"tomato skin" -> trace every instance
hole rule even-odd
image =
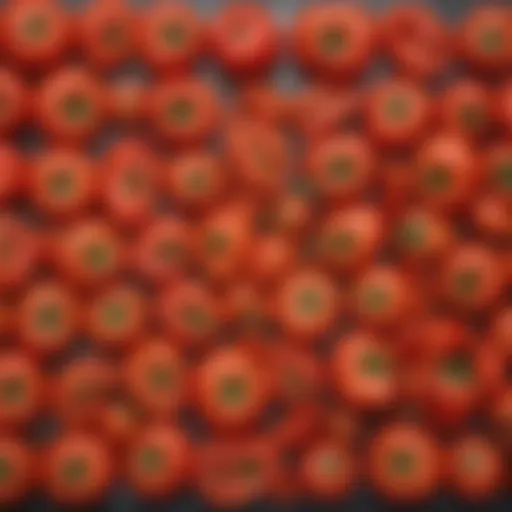
[[[144,120],[145,116],[145,99],[147,96],[147,87],[142,81],[135,79],[126,79],[113,83],[106,92],[106,112],[109,118],[115,122],[124,126],[130,126],[135,124]]]
[[[473,206],[472,211],[472,216],[473,222],[482,237],[490,241],[501,240],[505,240],[512,235],[512,202],[509,204],[501,197],[494,195],[486,195],[478,200]]]
[[[512,359],[512,307],[507,306],[497,311],[491,323],[490,330],[490,337],[491,341],[503,354],[507,359]]]
[[[31,107],[31,102],[26,85],[22,82],[21,78],[10,70],[4,67],[0,68],[0,96],[5,104],[2,108],[2,114],[0,122],[0,135],[4,136],[10,134],[15,130],[19,128],[21,124],[25,119]]]
[[[305,9],[297,16],[292,36],[293,40],[294,50],[300,63],[309,70],[326,78],[336,81],[357,76],[364,70],[374,50],[374,35],[370,18],[364,10],[357,6],[323,4],[325,5],[315,5]]]
[[[214,57],[227,71],[239,77],[245,77],[262,73],[268,70],[275,60],[278,46],[277,28],[268,11],[257,3],[233,4],[225,7],[216,15],[209,28],[209,44]]]
[[[26,445],[20,440],[15,437],[2,435],[0,438],[0,460],[3,466],[5,465],[12,470],[10,476],[4,478],[0,484],[0,503],[4,506],[12,506],[23,500],[27,495],[31,489],[35,479],[32,470],[33,459],[32,454]]]
[[[263,82],[251,82],[246,85],[242,86],[237,104],[242,114],[263,123],[273,126],[283,126],[288,124],[292,117],[292,106],[291,101],[284,92],[276,89],[270,84]]]
[[[508,452],[512,447],[512,388],[509,384],[496,396],[491,405],[489,413],[489,417],[491,424],[493,433],[500,444]]]
[[[278,281],[293,271],[296,261],[292,245],[282,237],[269,235],[267,236],[263,235],[255,239],[253,247],[253,258],[249,264],[249,268],[251,275],[256,283],[260,283],[264,287],[269,287],[274,288]]]
[[[144,10],[144,14],[136,32],[138,36],[138,47],[145,61],[157,72],[168,74],[180,74],[190,69],[200,56],[204,48],[205,38],[203,23],[194,11],[183,2],[176,1],[171,3],[159,2]]]
[[[512,146],[508,143],[497,143],[490,148],[485,158],[485,185],[490,189],[490,193],[494,194],[505,202],[507,207],[512,207],[512,190],[510,185],[512,178]]]
[[[2,169],[2,172],[0,176],[0,206],[3,206],[19,195],[23,183],[21,177],[25,172],[25,162],[23,158],[16,149],[5,143],[1,143],[0,146],[0,165]]]
[[[502,126],[506,129],[508,133],[512,133],[512,80],[510,80],[503,86],[502,86],[494,96],[494,100],[493,104],[494,110],[494,114],[501,126]]]
[[[128,400],[123,398],[119,400],[115,400],[107,404],[103,413],[100,427],[102,434],[108,443],[115,449],[120,449],[123,453],[127,446],[136,436],[143,423],[142,420],[144,417],[138,409]]]

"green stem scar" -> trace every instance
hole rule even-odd
[[[37,312],[37,317],[36,321],[38,328],[45,332],[53,332],[59,329],[62,319],[62,314],[61,310],[57,304],[52,303],[48,303],[41,306]]]
[[[206,251],[208,255],[215,256],[219,256],[223,254],[227,250],[229,243],[228,237],[223,233],[218,231],[214,231],[209,233],[206,240]]]
[[[23,401],[26,393],[26,386],[23,380],[15,376],[6,378],[0,382],[0,393],[2,400],[3,404],[18,404]]]
[[[459,114],[460,123],[470,131],[472,132],[476,132],[482,129],[482,128],[486,123],[486,117],[485,112],[477,105],[473,105],[469,104],[465,105],[460,109]]]
[[[12,479],[12,477],[14,473],[14,469],[12,465],[9,460],[4,457],[0,457],[0,481],[4,484]]]
[[[68,483],[72,485],[80,485],[87,479],[89,471],[89,467],[87,461],[84,457],[76,456],[78,457],[73,457],[66,461],[63,467],[62,472],[64,480]]]
[[[245,404],[248,396],[248,389],[246,381],[241,376],[235,375],[227,376],[221,382],[219,390],[220,399],[225,406],[235,409]]]
[[[443,165],[436,165],[429,169],[425,176],[425,184],[427,189],[435,193],[444,193],[451,187],[452,183],[452,177],[449,168]]]
[[[92,270],[97,272],[101,272],[105,270],[110,266],[111,262],[111,254],[109,249],[106,245],[99,243],[92,243],[85,248],[84,255],[84,259],[86,266]]]
[[[375,351],[371,351],[366,353],[363,357],[361,361],[361,368],[364,373],[368,375],[377,376],[386,376],[389,372],[389,362],[387,358],[382,353]]]
[[[354,162],[352,158],[345,155],[341,155],[331,160],[329,164],[327,169],[327,173],[331,178],[337,182],[346,183],[352,178],[354,170]]]
[[[140,451],[138,459],[140,466],[144,472],[152,474],[159,473],[165,465],[166,459],[164,455],[160,449],[156,446],[146,446]]]
[[[192,102],[185,98],[173,100],[168,106],[167,109],[167,116],[169,120],[172,124],[176,124],[181,126],[185,126],[191,123],[193,119],[194,115],[194,106]]]
[[[62,199],[66,199],[70,197],[73,193],[74,189],[74,181],[69,171],[62,169],[63,170],[58,170],[51,175],[49,181],[48,185],[51,192],[52,196]]]
[[[441,368],[442,374],[448,379],[455,384],[462,386],[469,384],[474,379],[474,369],[470,358],[462,354],[457,354],[443,361]]]
[[[475,295],[478,291],[480,287],[481,279],[481,275],[477,270],[471,269],[465,269],[457,274],[455,277],[454,287],[457,295],[463,298],[466,297],[471,297]]]
[[[81,125],[88,121],[92,109],[89,100],[83,95],[79,93],[73,93],[75,94],[70,94],[64,99],[63,106],[64,114],[69,121],[76,125]]]
[[[167,265],[173,265],[181,259],[182,255],[182,248],[176,241],[167,239],[163,241],[156,246],[156,255],[159,260],[163,263]]]
[[[409,451],[402,449],[403,450],[398,450],[392,453],[390,457],[390,465],[394,474],[401,476],[407,476],[411,474],[414,470],[416,465],[416,461],[414,455]]]
[[[338,27],[331,27],[327,28],[320,33],[318,38],[319,46],[322,52],[323,53],[329,56],[335,56],[346,50],[348,41],[347,35]]]
[[[38,13],[36,13],[28,17],[23,24],[22,29],[23,34],[29,39],[35,42],[41,42],[47,37],[49,28],[48,21],[44,16]]]
[[[386,116],[390,119],[395,122],[401,122],[407,119],[409,112],[409,104],[406,98],[400,95],[394,95],[389,98],[385,105],[385,110]]]
[[[150,385],[152,389],[161,390],[165,391],[170,389],[173,385],[174,379],[173,373],[169,367],[163,363],[154,363],[149,369],[147,374],[147,378]]]
[[[508,192],[512,191],[512,160],[507,160],[500,165],[497,169],[495,175],[495,180],[498,186],[502,188]]]
[[[116,301],[110,301],[105,305],[103,317],[105,322],[109,327],[117,330],[122,329],[125,325],[128,317],[128,313],[124,304]]]
[[[426,241],[426,235],[425,228],[422,222],[414,221],[408,221],[402,225],[400,229],[399,228],[398,238],[400,246],[406,250],[413,251],[424,246]]]
[[[349,232],[340,232],[331,236],[328,241],[328,251],[334,254],[343,256],[351,253],[354,249],[356,242],[354,234]]]
[[[178,23],[167,23],[161,27],[161,37],[164,43],[169,47],[174,48],[182,46],[186,41],[187,36],[187,32],[184,26]]]
[[[483,52],[487,54],[495,55],[500,53],[504,46],[504,34],[499,28],[495,27],[490,27],[483,31],[480,37],[480,47]]]
[[[373,313],[377,313],[381,312],[385,310],[389,302],[389,298],[388,294],[386,290],[376,286],[372,286],[363,292],[363,304],[367,310]]]
[[[297,299],[299,311],[303,314],[309,316],[315,316],[320,313],[323,306],[322,298],[316,289],[312,288],[307,288],[302,290]]]

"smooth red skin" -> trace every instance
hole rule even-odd
[[[147,96],[147,85],[137,79],[124,79],[112,84],[106,92],[106,115],[115,122],[124,125],[131,125],[142,121],[145,117],[145,99]]]
[[[14,198],[15,198],[20,194],[22,183],[23,185],[22,177],[25,173],[25,163],[23,158],[18,152],[18,151],[6,143],[0,144],[0,166],[2,170],[0,177],[0,205],[3,206]]]
[[[505,307],[497,311],[491,323],[490,330],[490,338],[492,342],[503,354],[507,359],[512,359],[512,306],[505,306]]]
[[[143,424],[144,416],[131,402],[123,398],[123,399],[109,403],[106,407],[103,412],[101,424],[101,433],[109,444],[116,449],[120,449],[121,453],[125,452],[126,447],[136,436]]]
[[[451,43],[442,21],[433,10],[426,5],[414,4],[400,4],[386,13],[380,27],[380,38],[388,57],[396,68],[406,76],[416,80],[428,80],[441,74],[448,65],[451,55]]]
[[[284,411],[284,415],[279,422],[271,432],[271,436],[274,442],[283,450],[301,450],[315,439],[321,431],[322,419],[321,411],[316,403],[306,402],[287,406]]]
[[[509,205],[505,199],[496,195],[486,195],[474,204],[472,211],[472,216],[473,222],[482,237],[492,242],[498,240],[505,240],[512,236],[512,201]]]
[[[248,266],[251,277],[255,280],[256,284],[260,283],[264,287],[269,287],[274,288],[276,283],[292,272],[296,265],[297,259],[292,244],[282,237],[274,236],[261,236],[255,240],[253,257]]]
[[[28,195],[33,204],[41,214],[57,221],[75,219],[81,214],[85,212],[92,203],[97,191],[93,161],[78,151],[62,148],[58,148],[38,154],[31,163],[30,176],[27,183]],[[55,171],[59,172],[64,169],[72,177],[75,188],[74,197],[61,201],[56,200],[48,189],[47,182]]]
[[[512,448],[512,385],[508,385],[494,398],[489,411],[489,417],[493,431],[499,443],[507,450]]]
[[[429,99],[423,90],[412,82],[401,79],[388,79],[375,85],[370,91],[367,98],[365,108],[365,120],[370,137],[379,145],[391,147],[409,147],[419,141],[425,134],[430,125],[431,117],[431,105]],[[396,95],[406,98],[410,109],[410,113],[405,122],[398,123],[394,120],[390,120],[386,110],[386,101]]]
[[[499,449],[486,438],[477,434],[467,434],[454,442],[449,449],[446,460],[449,485],[459,497],[469,502],[483,502],[493,497],[500,488],[504,475],[504,464]],[[470,454],[481,456],[479,463],[479,471],[472,473],[462,467],[464,458]]]
[[[510,133],[512,133],[512,80],[509,80],[505,85],[498,90],[498,92],[493,95],[493,109],[495,117],[506,130]]]
[[[371,20],[366,12],[358,6],[350,5],[324,4],[322,5],[314,5],[305,9],[297,16],[292,35],[293,47],[299,61],[303,66],[313,72],[331,80],[338,81],[359,75],[365,68],[374,50],[375,36]],[[317,33],[326,27],[338,27],[349,32],[351,52],[343,52],[342,58],[325,58],[317,46]]]
[[[85,142],[91,138],[99,128],[104,117],[105,109],[105,103],[103,93],[99,84],[93,75],[79,68],[65,68],[45,78],[36,94],[35,114],[38,125],[43,129],[50,138],[74,145]],[[80,94],[87,98],[91,105],[92,110],[87,123],[81,123],[76,126],[60,113],[61,101],[71,94]]]
[[[2,435],[0,438],[0,458],[9,460],[14,467],[14,471],[10,478],[8,483],[4,483],[0,484],[0,504],[3,506],[12,506],[18,503],[25,498],[30,491],[35,479],[32,468],[33,460],[33,455],[25,443],[16,437]]]
[[[229,72],[237,76],[246,77],[262,73],[268,70],[276,60],[278,44],[277,28],[273,19],[267,9],[255,2],[232,4],[227,6],[216,15],[209,28],[209,37],[208,41],[210,49],[215,59]]]
[[[341,498],[347,496],[352,489],[355,482],[356,474],[355,462],[353,459],[348,447],[341,446],[333,440],[320,438],[304,451],[299,467],[299,478],[305,490],[316,499],[325,500],[332,500]],[[335,475],[322,474],[317,465],[322,463],[322,457],[333,454],[336,454],[340,462],[340,474]]]
[[[51,0],[25,0],[9,2],[3,13],[3,28],[5,32],[2,36],[5,49],[15,65],[19,65],[31,71],[35,69],[42,70],[57,63],[70,48],[72,41],[72,25],[65,11],[59,7],[58,2]],[[44,45],[39,41],[32,45],[20,38],[18,33],[20,24],[26,16],[36,11],[42,13],[49,22],[52,29],[49,37],[47,37]]]
[[[382,170],[377,182],[381,188],[383,194],[382,203],[384,217],[392,222],[397,220],[414,202],[416,194],[415,172],[414,167],[410,161],[404,161],[400,159],[392,159],[388,162],[382,164]]]
[[[436,443],[429,433],[421,428],[405,423],[390,423],[384,427],[371,439],[367,456],[367,470],[370,481],[375,490],[393,503],[412,504],[425,500],[437,491],[440,473],[440,453]],[[417,463],[421,474],[412,479],[397,478],[389,472],[387,459],[390,453],[402,446],[414,451],[418,459]]]
[[[504,201],[507,207],[508,208],[512,207],[512,192],[504,187],[499,181],[499,176],[498,174],[500,166],[512,164],[512,146],[508,141],[495,143],[488,151],[484,159],[485,185],[489,188],[491,193]]]
[[[174,346],[170,346],[167,340],[145,340],[128,353],[123,363],[123,379],[125,388],[129,395],[140,408],[152,417],[166,419],[173,415],[182,404],[188,393],[188,380],[186,376],[186,364]],[[173,385],[172,390],[156,390],[147,384],[147,379],[146,375],[152,365],[165,363],[172,373]]]
[[[2,118],[0,122],[0,135],[4,136],[10,134],[19,127],[26,117],[31,108],[31,101],[29,93],[26,86],[23,82],[20,77],[7,68],[0,68],[0,95],[5,106],[3,106]]]
[[[103,0],[105,1],[92,3],[84,13],[79,16],[77,29],[80,46],[88,62],[102,70],[115,68],[125,63],[131,56],[134,44],[136,28],[134,12],[121,0]],[[121,28],[126,39],[125,43],[121,47],[117,46],[113,48],[107,45],[103,39],[106,31],[112,27]]]
[[[155,423],[146,426],[128,446],[126,452],[125,473],[130,484],[137,494],[145,498],[156,499],[165,497],[178,491],[186,485],[193,469],[191,451],[188,440],[183,433],[173,426]],[[156,447],[164,453],[168,462],[164,472],[160,471],[151,475],[143,474],[139,471],[138,453],[146,446]]]
[[[70,507],[95,504],[101,499],[108,489],[112,476],[112,466],[107,448],[101,440],[89,434],[69,432],[65,434],[42,454],[38,461],[43,489],[50,499],[59,504]],[[87,460],[89,465],[88,485],[85,489],[81,486],[69,487],[61,479],[62,465],[71,457],[79,456]]]
[[[170,3],[158,2],[144,10],[143,18],[135,30],[137,47],[145,61],[156,71],[160,73],[179,75],[190,70],[203,52],[205,44],[205,36],[203,22],[186,2],[175,1]],[[159,39],[158,29],[167,21],[179,21],[188,31],[188,44],[178,50],[169,50]]]
[[[292,102],[284,91],[278,90],[266,82],[258,82],[254,83],[252,82],[242,86],[239,95],[237,105],[241,112],[251,118],[272,126],[283,126],[290,122],[292,118]]]

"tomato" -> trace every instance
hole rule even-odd
[[[118,350],[124,350],[137,341],[144,329],[146,323],[147,311],[145,297],[138,288],[122,283],[117,283],[105,289],[93,298],[88,309],[87,322],[87,330],[91,338],[100,348]]]
[[[28,358],[20,352],[3,352],[0,356],[0,428],[9,430],[24,427],[34,418],[41,408],[41,389],[43,380],[38,367]]]
[[[332,500],[347,496],[355,483],[355,463],[351,454],[348,449],[329,439],[320,439],[307,448],[301,459],[299,469],[299,477],[303,483],[304,489],[314,497],[323,500]]]
[[[306,269],[298,271],[285,279],[276,293],[276,304],[278,318],[283,329],[290,336],[292,341],[309,343],[317,341],[319,337],[328,333],[337,317],[340,307],[338,300],[338,293],[331,280],[325,275],[319,271]]]
[[[374,36],[372,22],[367,13],[360,7],[352,5],[339,5],[324,4],[311,6],[298,15],[293,31],[293,39],[294,49],[298,59],[301,64],[312,71],[328,78],[337,80],[352,77],[361,73],[365,68],[374,50]]]
[[[416,166],[416,185],[419,193],[428,208],[442,212],[449,212],[466,204],[471,197],[477,184],[479,175],[478,158],[464,141],[456,136],[439,134],[428,140],[418,152]]]
[[[184,2],[175,2],[168,4],[164,2],[158,2],[145,10],[140,23],[137,28],[138,36],[138,47],[145,61],[156,71],[164,73],[174,73],[178,74],[189,69],[201,55],[204,48],[204,30],[203,23],[195,12]]]
[[[348,199],[359,195],[365,190],[369,183],[375,167],[375,159],[374,154],[366,140],[355,134],[336,135],[319,142],[306,157],[306,168],[314,186],[325,199],[335,201]]]
[[[36,108],[37,120],[41,128],[49,135],[56,139],[71,143],[78,143],[88,139],[93,136],[100,126],[104,113],[104,100],[101,88],[95,78],[86,71],[78,68],[66,68],[46,77],[42,83],[36,97]]]
[[[481,198],[474,204],[471,212],[473,223],[482,237],[491,241],[498,240],[505,240],[512,235],[512,202],[507,203],[505,199],[496,195],[489,194]]]
[[[450,485],[459,496],[468,501],[482,502],[493,497],[499,489],[503,481],[504,471],[504,465],[499,451],[489,440],[482,436],[475,434],[467,434],[454,442],[449,452],[447,461]]]
[[[213,154],[202,150],[186,151],[175,157],[165,166],[164,185],[172,200],[186,211],[202,213],[219,201],[226,187],[226,180],[220,159]]]
[[[332,377],[341,397],[352,406],[367,411],[386,409],[395,402],[397,395],[397,378],[394,358],[387,347],[373,336],[363,332],[355,332],[339,340],[332,355]]]
[[[66,230],[56,243],[55,256],[58,260],[58,269],[75,284],[85,287],[92,287],[103,284],[113,278],[120,266],[122,257],[121,248],[118,238],[109,225],[100,220],[89,219],[78,222]]]
[[[25,119],[29,109],[28,107],[30,103],[29,93],[25,85],[18,76],[7,68],[0,68],[0,100],[1,104],[0,125],[0,134],[3,136],[9,134],[14,130],[18,128]]]
[[[39,244],[31,230],[26,226],[13,217],[6,214],[0,214],[0,286],[3,290],[17,287],[27,282],[34,272],[36,263],[39,256]]]
[[[508,306],[500,310],[498,310],[492,320],[490,328],[490,338],[492,342],[498,349],[502,351],[504,356],[512,360],[512,307]]]
[[[115,448],[125,449],[129,442],[133,440],[142,426],[144,417],[135,405],[125,398],[116,399],[106,405],[102,415],[101,426],[101,431],[109,444]]]
[[[117,67],[127,62],[130,57],[134,46],[135,32],[134,17],[132,12],[127,8],[125,3],[119,0],[108,0],[100,3],[92,3],[84,13],[80,15],[77,29],[81,47],[88,62],[100,68],[105,69]]]
[[[505,143],[499,143],[490,148],[485,160],[485,170],[487,185],[494,194],[506,201],[507,205],[512,205],[512,145]]]
[[[460,27],[459,42],[460,50],[463,57],[470,65],[484,72],[495,74],[507,72],[512,61],[512,37],[510,31],[510,26],[512,22],[512,16],[507,6],[497,6],[483,5],[477,7],[470,12]]]
[[[391,423],[382,428],[371,440],[368,453],[368,473],[372,484],[377,492],[393,502],[410,503],[416,502],[426,499],[436,492],[439,483],[440,459],[438,447],[428,432],[419,427],[407,424]]]
[[[266,371],[258,364],[258,360],[239,348],[218,348],[198,365],[195,375],[193,387],[198,409],[208,422],[218,429],[237,430],[250,426],[258,420],[268,402],[270,393],[270,385]]]
[[[275,287],[277,282],[292,271],[296,263],[297,259],[292,244],[282,237],[273,235],[262,235],[255,240],[252,258],[249,264],[250,273],[255,282],[268,287]]]
[[[359,415],[351,409],[346,408],[337,404],[329,404],[321,410],[324,420],[324,433],[328,438],[333,440],[339,445],[348,447],[355,446],[361,436],[359,420]]]
[[[493,121],[493,116],[492,107],[488,91],[478,82],[470,80],[464,80],[452,85],[446,89],[441,98],[441,123],[448,131],[471,139],[480,138],[488,133]]]
[[[140,408],[153,416],[166,417],[175,412],[182,403],[186,393],[186,365],[174,347],[162,340],[146,340],[126,356],[123,366],[123,372],[126,389],[129,395]]]
[[[108,490],[112,475],[111,463],[106,446],[97,438],[89,434],[73,433],[67,433],[57,440],[45,456],[40,459],[43,489],[51,499],[62,505],[71,507],[96,504]]]
[[[382,41],[387,56],[395,67],[406,76],[415,79],[426,80],[440,75],[447,67],[450,56],[450,43],[446,27],[436,13],[426,5],[414,4],[400,4],[388,10],[382,21],[381,30]]]
[[[126,451],[126,460],[125,467],[128,480],[135,491],[141,496],[152,499],[162,498],[178,491],[187,484],[191,470],[190,449],[188,440],[176,427],[156,424],[148,424],[130,444]]]
[[[227,6],[220,10],[212,22],[209,31],[209,44],[214,57],[228,72],[240,76],[254,75],[267,71],[276,59],[278,44],[277,28],[273,19],[267,9],[257,3],[232,4]]]
[[[414,165],[410,159],[396,158],[391,158],[389,161],[383,162],[381,171],[376,184],[381,192],[382,196],[381,202],[384,215],[391,221],[395,221],[416,201],[416,179]]]
[[[183,273],[188,263],[188,259],[191,251],[190,242],[187,225],[182,221],[173,217],[157,217],[147,225],[135,243],[133,267],[136,272],[153,285],[161,285],[173,281]]]
[[[493,432],[502,446],[507,450],[512,449],[512,386],[508,385],[493,401],[489,412],[490,419]]]
[[[124,125],[132,125],[138,123],[143,119],[145,114],[144,109],[147,96],[147,87],[141,80],[137,79],[126,78],[110,84],[110,88],[106,92],[106,108],[108,116],[117,123]]]
[[[500,88],[494,96],[494,114],[500,125],[506,129],[508,133],[512,133],[512,80],[509,80],[505,85]]]
[[[18,331],[22,342],[31,352],[41,356],[52,356],[62,353],[71,343],[77,332],[79,316],[78,304],[72,293],[63,285],[57,282],[45,281],[30,286],[19,305]]]
[[[0,439],[0,467],[2,477],[0,481],[0,503],[3,506],[10,506],[15,504],[24,499],[31,489],[33,482],[32,465],[33,461],[31,452],[28,448],[22,441],[15,438],[2,436]]]
[[[114,223],[127,228],[140,227],[146,223],[153,213],[159,163],[156,157],[146,145],[134,139],[125,139],[112,146],[104,157],[102,162],[103,174],[103,188],[102,193],[103,203],[108,216]]]
[[[10,2],[4,12],[5,22],[3,28],[5,32],[3,36],[5,47],[9,55],[18,63],[30,70],[36,69],[43,69],[49,65],[55,64],[66,53],[70,46],[71,32],[71,25],[65,13],[54,0],[29,0],[18,2]]]
[[[365,112],[365,119],[370,136],[379,144],[386,146],[408,146],[417,142],[424,136],[430,120],[430,103],[425,93],[418,86],[401,79],[389,79],[386,81],[378,83],[370,90],[367,98]]]
[[[182,78],[171,81],[163,82],[155,87],[148,99],[148,114],[151,122],[157,134],[165,141],[178,146],[189,145],[202,142],[213,134],[220,114],[218,100],[213,90],[204,82],[191,78]]]
[[[504,286],[503,270],[496,255],[484,246],[474,243],[467,243],[459,247],[451,253],[444,270],[442,280],[445,293],[448,300],[455,306],[465,311],[477,311],[491,306],[498,298]]]
[[[306,400],[302,403],[286,404],[283,412],[283,416],[271,431],[272,437],[277,446],[286,453],[291,450],[293,454],[302,449],[315,438],[319,433],[322,422],[321,411],[317,403]]]
[[[383,234],[383,222],[377,209],[369,205],[361,204],[332,212],[328,215],[320,226],[318,237],[319,252],[322,259],[328,267],[337,272],[344,272],[359,269],[369,262],[377,253]]]
[[[0,145],[0,165],[2,169],[2,172],[0,176],[0,205],[3,206],[18,196],[23,182],[21,177],[24,173],[25,169],[25,163],[22,156],[18,152],[18,151],[5,142]],[[0,102],[1,100],[1,90],[0,92]]]
[[[237,104],[242,113],[252,119],[274,126],[282,126],[287,124],[291,119],[291,103],[285,92],[278,90],[270,84],[249,82],[250,83],[242,87],[240,93]]]
[[[274,196],[281,192],[284,186],[288,171],[289,157],[286,140],[281,132],[274,128],[255,121],[239,121],[231,124],[228,128],[225,137],[225,149],[227,161],[242,186],[256,194],[264,196]]]
[[[84,212],[90,204],[95,193],[94,171],[92,160],[80,152],[61,148],[38,154],[32,164],[31,178],[28,184],[31,201],[38,211],[43,215],[55,220],[75,218]]]

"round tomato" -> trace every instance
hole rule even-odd
[[[493,344],[502,352],[504,356],[512,360],[512,306],[508,306],[500,310],[498,310],[492,320],[490,328],[490,338]]]
[[[101,123],[104,112],[104,100],[102,91],[96,79],[86,71],[78,68],[67,68],[46,77],[41,86],[36,97],[36,112],[38,122],[43,131],[56,139],[72,143],[78,143],[88,139],[95,134]]]
[[[360,74],[365,68],[373,52],[375,39],[371,20],[368,15],[361,7],[345,4],[320,4],[306,8],[297,18],[293,31],[293,41],[296,54],[301,64],[314,72],[329,78],[337,80]]]
[[[414,166],[410,159],[404,159],[400,158],[391,158],[388,162],[383,162],[381,171],[378,177],[377,185],[382,195],[380,202],[385,217],[391,221],[396,221],[411,205],[415,204],[416,197],[416,179]]]
[[[256,282],[269,287],[275,287],[277,282],[291,272],[292,272],[297,259],[292,244],[281,236],[269,235],[262,235],[256,239],[253,248],[252,258],[249,264],[250,275]]]
[[[115,448],[120,448],[124,451],[128,443],[134,439],[140,429],[142,428],[144,416],[132,402],[125,398],[113,400],[107,404],[103,412],[101,422],[101,432],[105,437],[108,443]]]
[[[0,134],[3,136],[9,134],[14,130],[18,128],[25,119],[30,101],[29,98],[29,93],[25,85],[18,76],[6,68],[0,68],[0,100],[2,108],[0,116]]]
[[[2,172],[0,176],[0,205],[3,206],[18,196],[23,182],[24,169],[25,165],[22,156],[12,147],[8,144],[4,143],[0,145],[0,165],[2,169]],[[1,89],[0,92],[0,103],[1,99]]]
[[[176,428],[172,426],[150,424],[144,428],[128,447],[126,451],[126,460],[125,467],[128,480],[135,491],[142,496],[151,499],[166,497],[170,494],[180,490],[187,484],[192,469],[189,443],[186,437]]]
[[[139,123],[145,117],[145,103],[147,96],[147,86],[141,80],[137,79],[126,78],[112,83],[106,93],[106,109],[109,117],[115,122],[124,125],[131,125]]]
[[[510,239],[512,235],[512,202],[507,203],[505,199],[496,195],[489,194],[482,197],[474,203],[471,212],[473,224],[477,229],[479,233],[482,237],[491,241],[499,240],[498,241]]]
[[[254,1],[253,3],[230,4],[220,10],[212,22],[209,32],[209,45],[214,56],[223,67],[231,73],[240,76],[252,75],[266,71],[275,62],[278,44],[277,28],[271,15],[265,8]]]
[[[378,492],[393,502],[408,503],[418,502],[427,498],[436,492],[438,487],[441,467],[438,447],[430,435],[419,427],[407,424],[387,424],[371,441],[368,454],[368,471],[371,483]]]
[[[247,115],[247,117],[272,126],[281,126],[285,125],[291,121],[292,113],[290,101],[284,92],[277,89],[272,85],[264,83],[254,83],[250,83],[242,87],[240,93],[237,104],[243,115]]]
[[[175,412],[182,403],[186,393],[186,364],[173,346],[162,340],[149,340],[137,347],[127,355],[123,365],[125,387],[130,397],[145,411],[151,415],[164,418]]]
[[[24,499],[31,489],[34,480],[33,476],[32,467],[33,462],[31,453],[27,446],[21,441],[15,438],[1,436],[0,441],[0,504],[7,507],[15,504]]]
[[[69,433],[58,439],[44,457],[40,459],[43,489],[51,499],[65,506],[72,507],[96,504],[108,489],[112,475],[110,458],[106,446],[97,438],[87,434]]]
[[[505,143],[501,143],[493,146],[489,151],[486,157],[485,168],[487,184],[492,193],[506,201],[507,205],[512,205],[512,145]]]
[[[512,133],[512,80],[509,80],[504,86],[500,88],[494,96],[494,114],[500,125],[506,129],[508,133]]]

